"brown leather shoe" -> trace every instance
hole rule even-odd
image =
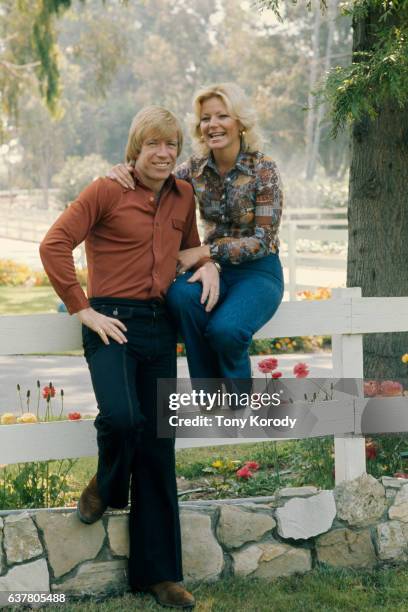
[[[165,581],[150,586],[146,590],[151,593],[159,604],[165,607],[188,609],[192,609],[195,605],[195,600],[192,594],[187,591],[183,586],[175,582]]]
[[[77,505],[77,514],[82,523],[92,524],[101,518],[107,507],[103,502],[98,492],[96,475],[94,475],[87,486],[86,486],[81,495]]]

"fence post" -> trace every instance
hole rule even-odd
[[[363,339],[361,334],[332,335],[332,346],[333,374],[335,378],[350,378],[357,379],[357,385],[360,385],[359,392],[362,396],[363,374]],[[351,480],[366,472],[365,441],[363,436],[351,434],[334,437],[335,461],[335,477],[336,485],[345,480]],[[361,287],[342,289],[333,289],[332,294],[334,299],[345,298],[361,297]],[[350,306],[350,317],[353,311]]]
[[[288,260],[289,282],[289,300],[296,300],[296,223],[290,220],[288,230]]]

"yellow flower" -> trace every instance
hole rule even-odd
[[[38,420],[35,414],[27,412],[25,413],[23,413],[21,417],[17,418],[17,422],[20,423],[36,423],[39,421]]]
[[[276,349],[280,349],[281,347],[281,345],[278,341],[276,344],[275,342],[275,347]]]
[[[403,363],[408,363],[408,353],[404,353],[406,354],[402,355],[401,360]]]
[[[221,460],[217,460],[215,461],[211,464],[214,468],[218,469],[223,467],[223,462]]]
[[[1,417],[1,421],[0,421],[2,425],[13,424],[15,424],[17,421],[16,416],[12,413],[4,413]]]

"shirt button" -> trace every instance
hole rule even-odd
[[[224,200],[226,196],[225,195],[224,193],[221,197],[222,200]]]

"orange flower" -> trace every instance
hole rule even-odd
[[[380,387],[380,391],[381,395],[389,397],[396,396],[401,396],[403,392],[403,387],[400,383],[396,381],[386,380],[381,383]]]

